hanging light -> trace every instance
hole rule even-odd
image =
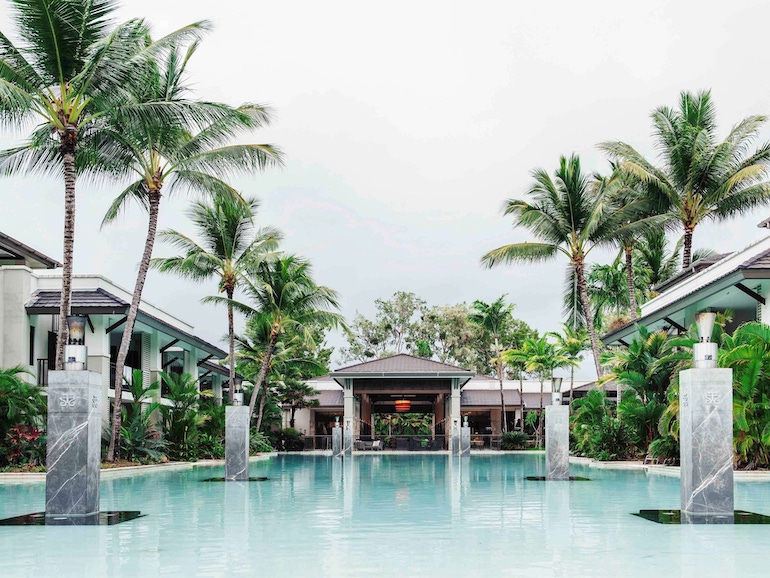
[[[411,408],[411,401],[406,399],[395,400],[395,406],[396,412],[401,412],[399,413],[408,412]]]

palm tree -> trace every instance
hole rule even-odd
[[[336,292],[324,286],[317,285],[312,278],[310,263],[294,254],[261,261],[243,279],[243,289],[253,306],[226,297],[214,296],[204,298],[205,302],[230,304],[250,318],[250,322],[257,332],[262,334],[265,346],[259,373],[256,378],[249,405],[250,416],[254,414],[257,397],[269,373],[276,346],[282,334],[289,330],[301,341],[312,342],[312,329],[319,324],[329,328],[346,327],[341,315],[326,308],[339,308]],[[262,394],[257,424],[259,430],[266,396]]]
[[[505,303],[505,294],[490,304],[478,300],[474,301],[468,320],[478,326],[482,331],[492,342],[492,356],[491,361],[496,373],[499,383],[501,406],[501,429],[502,433],[507,433],[507,424],[503,382],[505,367],[505,362],[501,355],[501,346],[500,339],[511,322],[514,305]]]
[[[558,353],[570,360],[570,393],[574,388],[574,369],[583,359],[582,353],[590,347],[590,343],[587,331],[581,327],[572,327],[567,323],[563,323],[561,332],[550,332],[549,335],[555,338]]]
[[[195,202],[188,213],[201,240],[200,244],[177,231],[169,230],[160,233],[161,238],[184,253],[176,257],[152,259],[151,266],[162,272],[170,272],[187,279],[201,281],[214,277],[218,279],[220,292],[232,301],[235,290],[245,275],[247,268],[276,248],[282,236],[276,229],[262,229],[254,231],[253,220],[259,205],[257,199],[246,199],[242,202],[220,194],[209,202]],[[229,303],[227,307],[229,344],[230,400],[232,404],[234,392],[235,366],[235,343],[233,307]]]
[[[547,335],[539,338],[526,338],[520,350],[510,350],[503,352],[503,358],[507,359],[523,361],[527,372],[537,374],[540,382],[540,406],[538,412],[538,426],[537,433],[539,446],[542,436],[542,429],[543,423],[542,414],[544,406],[544,379],[552,379],[554,369],[578,364],[577,362],[563,355],[554,344],[548,341]]]
[[[65,188],[62,285],[55,368],[62,369],[67,326],[64,321],[70,313],[71,282],[74,247],[76,156],[79,140],[90,132],[97,131],[104,117],[124,96],[123,86],[127,84],[133,69],[130,65],[139,48],[139,41],[147,32],[142,21],[133,20],[112,29],[111,18],[117,7],[117,0],[74,0],[63,2],[48,0],[17,0],[12,3],[14,22],[20,41],[17,45],[0,32],[0,123],[5,126],[24,127],[30,122],[39,122],[27,144],[0,152],[0,167],[7,174],[26,172],[63,175]]]
[[[281,152],[270,145],[226,145],[234,136],[243,131],[258,128],[269,122],[269,111],[263,107],[249,104],[236,108],[214,103],[199,103],[184,99],[186,88],[183,83],[186,65],[197,47],[195,42],[182,57],[179,46],[173,46],[164,60],[155,67],[146,67],[145,82],[133,96],[139,103],[175,103],[181,121],[170,125],[164,115],[135,122],[118,112],[100,136],[100,146],[93,153],[93,169],[136,178],[113,202],[104,218],[103,225],[114,220],[132,199],[149,212],[148,231],[133,294],[116,360],[116,375],[121,375],[128,352],[155,241],[162,190],[169,195],[191,191],[212,196],[220,195],[245,204],[238,193],[221,178],[239,172],[253,172],[281,162]],[[114,426],[107,459],[113,460],[119,428]],[[121,415],[118,402],[113,412],[113,420],[119,423]],[[115,399],[121,400],[121,384],[116,380]],[[202,121],[208,123],[194,134],[190,129]]]
[[[757,115],[746,117],[733,127],[725,139],[719,142],[716,134],[715,111],[709,90],[696,93],[681,92],[678,111],[664,106],[655,110],[652,115],[656,145],[661,152],[662,167],[655,166],[628,144],[616,141],[603,143],[599,146],[612,157],[620,162],[623,169],[641,181],[664,202],[672,219],[680,223],[684,232],[683,269],[691,264],[692,240],[694,231],[699,224],[708,220],[722,221],[767,203],[770,196],[770,183],[767,179],[770,162],[770,143],[765,143],[752,150],[751,144],[757,137],[766,117]]]
[[[295,414],[297,409],[315,407],[319,407],[319,399],[307,399],[321,392],[299,379],[292,377],[285,377],[278,385],[277,390],[278,398],[282,405],[290,407],[290,418],[289,427],[294,429],[295,421]]]
[[[624,230],[633,231],[643,225],[629,225],[632,216],[638,214],[640,205],[637,200],[619,208],[611,204],[605,188],[597,187],[581,170],[579,159],[575,154],[568,159],[562,156],[554,180],[543,168],[533,171],[534,182],[528,193],[535,201],[531,204],[522,200],[510,199],[505,203],[504,214],[514,216],[514,225],[528,228],[540,241],[509,244],[490,251],[482,257],[482,264],[489,268],[502,263],[537,262],[549,260],[559,253],[564,254],[569,260],[585,315],[597,376],[601,375],[599,360],[599,344],[594,325],[594,320],[587,292],[585,274],[586,258],[593,248],[609,242],[610,236],[615,237]]]

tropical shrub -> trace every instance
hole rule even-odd
[[[302,451],[304,448],[304,437],[301,432],[293,428],[286,428],[275,432],[271,432],[273,447],[280,451]]]
[[[648,451],[649,455],[659,460],[678,460],[680,456],[680,448],[679,441],[673,436],[669,435],[665,435],[655,439],[649,446]]]
[[[250,455],[256,455],[260,453],[268,453],[273,451],[273,447],[271,446],[269,438],[263,432],[252,432],[250,437],[249,448]]]
[[[0,466],[7,465],[41,464],[45,462],[45,438],[42,429],[46,412],[46,403],[38,386],[28,383],[21,379],[21,375],[29,372],[20,366],[0,370]]]
[[[28,424],[16,424],[9,429],[0,448],[0,454],[7,464],[12,466],[25,465],[37,466],[45,464],[46,452],[46,437],[43,430]]]
[[[527,440],[527,436],[524,432],[518,431],[514,431],[510,432],[506,432],[502,438],[502,450],[516,450],[524,448]]]

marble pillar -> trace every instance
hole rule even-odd
[[[691,369],[680,372],[680,408],[679,412],[680,428],[680,473],[681,508],[683,519],[701,516],[723,515],[732,516],[734,512],[733,459],[732,370],[723,368]]]
[[[225,481],[244,481],[249,479],[249,456],[250,418],[248,406],[226,406],[225,452]]]
[[[470,427],[466,426],[461,427],[460,440],[460,456],[470,456],[470,439],[471,441]]]
[[[546,479],[553,480],[569,480],[569,406],[563,405],[551,405],[545,408],[545,425],[546,433],[545,438],[546,460]]]
[[[46,504],[46,516],[81,517],[98,516],[100,500],[101,421],[102,378],[100,374],[84,370],[78,371],[49,371],[48,394]]]
[[[343,394],[343,450],[344,456],[348,457],[352,456],[355,422],[355,399],[353,391],[353,379],[344,379]]]
[[[343,454],[346,458],[352,456],[353,446],[353,437],[354,439],[353,430],[354,426],[352,418],[345,418],[345,426],[343,430]]]
[[[460,380],[456,378],[451,378],[450,410],[451,444],[452,455],[460,455],[460,430],[461,408],[461,401]]]
[[[332,455],[335,457],[343,457],[343,439],[343,432],[341,427],[335,426],[332,430]]]

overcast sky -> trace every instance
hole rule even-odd
[[[278,144],[286,153],[286,167],[233,182],[243,193],[263,200],[258,224],[278,226],[286,234],[285,249],[311,258],[318,281],[340,291],[343,313],[351,320],[356,310],[372,317],[375,298],[387,298],[398,290],[412,291],[433,305],[495,299],[505,292],[516,305],[515,314],[542,332],[559,329],[564,262],[483,270],[478,264],[482,254],[503,244],[529,239],[525,230],[512,230],[510,220],[500,215],[505,198],[524,196],[533,168],[556,169],[559,156],[578,152],[587,171],[606,171],[606,162],[595,148],[600,140],[625,140],[653,158],[649,113],[658,105],[676,106],[679,91],[711,88],[722,133],[747,114],[770,114],[770,80],[766,42],[770,2],[571,1],[526,3],[501,1],[320,2],[316,0],[276,2],[169,0],[125,0],[120,17],[145,16],[152,22],[156,36],[195,20],[210,19],[215,27],[194,58],[189,71],[199,97],[236,105],[247,101],[271,104],[275,112],[275,123],[248,140]],[[99,273],[132,290],[146,232],[146,215],[133,208],[121,221],[100,232],[101,217],[120,189],[79,186],[75,273]],[[56,180],[22,177],[2,179],[1,231],[57,259],[62,255],[63,184]],[[192,285],[151,271],[144,293],[146,300],[193,323],[202,337],[220,343],[226,332],[226,312],[198,302],[216,286]],[[722,225],[698,227],[694,243],[721,251],[739,249],[763,234],[755,224],[769,216],[768,209]],[[163,198],[159,227],[191,232],[184,198]],[[0,30],[11,34],[7,0],[2,2]],[[10,146],[20,135],[0,135],[0,146]],[[157,244],[154,256],[171,256],[171,249]],[[592,366],[586,363],[579,377],[592,378]]]

